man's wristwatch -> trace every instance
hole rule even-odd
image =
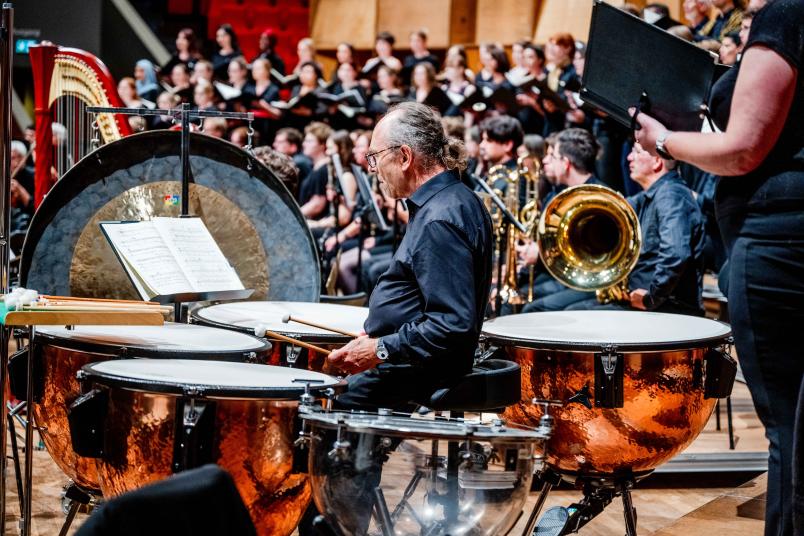
[[[377,342],[376,349],[375,353],[377,358],[382,361],[387,361],[389,357],[389,353],[384,344],[381,337]]]
[[[674,159],[665,148],[665,144],[666,140],[670,133],[669,131],[664,131],[657,137],[655,148],[658,155],[662,158],[666,160],[674,160]]]

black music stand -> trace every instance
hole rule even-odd
[[[637,126],[627,110],[632,107],[651,115],[673,130],[700,131],[703,123],[702,106],[706,106],[715,75],[715,58],[711,53],[600,0],[595,0],[592,17],[581,94],[583,100],[603,110],[619,122],[633,130]]]
[[[251,152],[251,138],[253,131],[251,124],[254,118],[254,113],[225,112],[214,110],[204,110],[190,109],[189,103],[183,103],[181,108],[171,109],[153,109],[102,107],[90,107],[86,108],[87,113],[95,114],[100,113],[109,113],[125,115],[148,116],[169,116],[181,125],[181,182],[182,186],[180,204],[181,208],[180,217],[184,218],[193,216],[189,212],[189,185],[193,180],[189,159],[190,155],[190,119],[201,119],[214,117],[249,121],[249,129],[248,140],[245,150]],[[174,303],[174,322],[182,322],[182,304],[186,302],[247,298],[253,290],[244,295],[242,291],[225,291],[221,292],[185,293],[166,296],[160,296],[160,303]]]

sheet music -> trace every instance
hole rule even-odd
[[[204,224],[200,218],[176,218],[161,217],[153,219],[153,225],[176,260],[189,283],[191,291],[206,292],[230,290],[243,290],[244,286]]]
[[[173,254],[167,246],[159,233],[150,222],[114,223],[106,223],[100,224],[113,246],[123,260],[124,267],[133,272],[134,280],[142,282],[145,288],[138,289],[149,297],[161,294],[169,294],[186,292],[191,285],[174,258]]]

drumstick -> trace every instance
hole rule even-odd
[[[264,330],[264,336],[266,337],[284,341],[302,347],[327,355],[329,355],[330,351],[315,345],[292,338],[269,330]],[[262,336],[259,333],[254,333],[258,336]]]
[[[174,310],[169,307],[151,308],[116,306],[104,306],[82,305],[84,306],[50,305],[35,304],[33,305],[23,305],[21,310],[26,311],[74,311],[79,312],[83,311],[90,312],[130,312],[134,313],[151,312],[156,312],[169,314]]]
[[[282,323],[287,323],[291,321],[317,328],[328,331],[340,334],[353,338],[359,337],[359,335],[354,333],[343,330],[336,328],[327,326],[309,321],[297,318],[287,314],[282,319]]]
[[[157,307],[161,305],[157,302],[136,300],[122,300],[112,299],[90,298],[64,296],[42,295],[40,297],[50,301],[65,301],[88,302],[101,302],[114,303],[138,305],[140,306]]]
[[[49,307],[56,306],[82,308],[114,309],[119,308],[136,309],[146,311],[173,309],[172,307],[158,304],[150,305],[143,305],[127,302],[118,303],[102,301],[97,302],[91,301],[54,300],[53,300],[45,300],[32,303],[39,307]]]

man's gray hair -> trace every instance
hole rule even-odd
[[[447,169],[463,170],[466,166],[466,159],[462,140],[448,139],[442,125],[440,116],[432,107],[416,102],[403,102],[390,108],[389,114],[393,113],[394,122],[391,128],[387,128],[387,141],[389,146],[398,145],[408,145],[421,162],[420,167],[424,170],[428,170],[441,165]]]
[[[25,145],[22,141],[16,140],[12,140],[10,146],[11,152],[15,152],[23,158],[27,157],[27,149]]]
[[[63,145],[67,138],[67,131],[66,127],[62,124],[57,122],[53,122],[51,126],[53,135],[57,140],[57,145]]]

